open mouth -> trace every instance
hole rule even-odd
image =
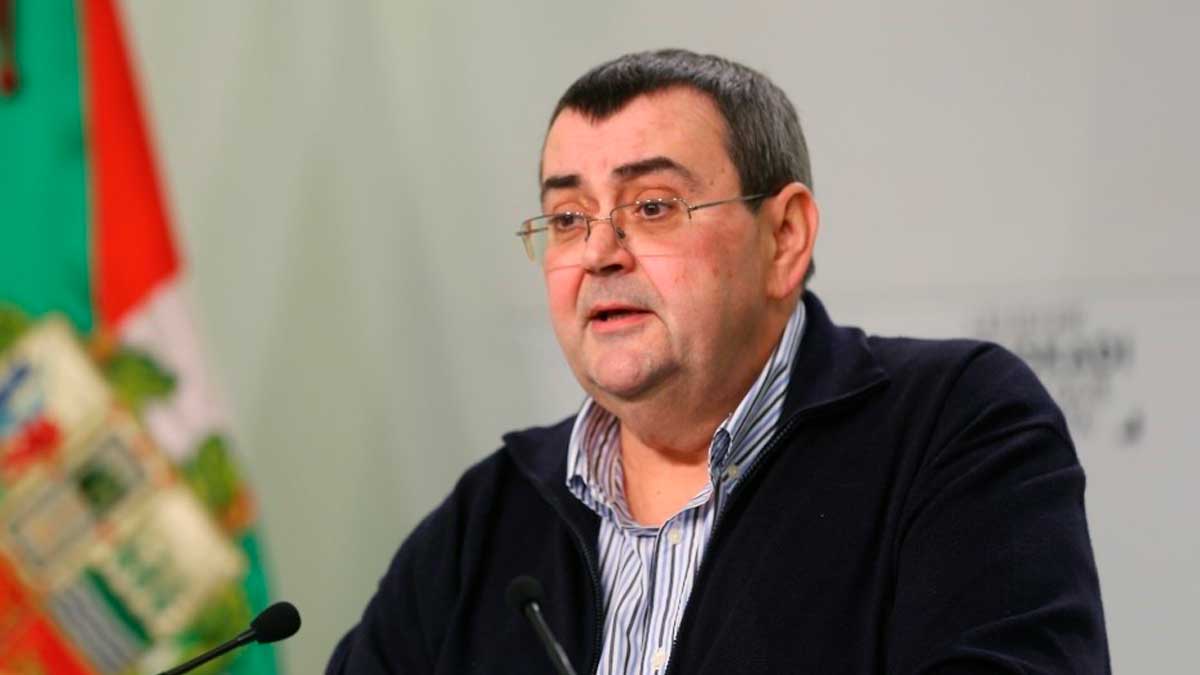
[[[630,308],[619,308],[617,309],[603,310],[593,313],[592,320],[604,322],[617,320],[623,318],[646,313],[642,310],[638,310]]]
[[[650,313],[649,311],[641,308],[625,305],[611,304],[593,307],[589,314],[588,322],[596,326],[618,326],[630,321],[634,321]]]

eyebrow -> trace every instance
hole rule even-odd
[[[663,172],[674,173],[684,180],[690,187],[695,188],[699,185],[699,181],[692,172],[682,165],[666,156],[657,156],[617,166],[612,172],[613,177],[619,182],[627,182],[646,175]],[[565,174],[546,177],[542,182],[541,191],[542,198],[551,190],[576,188],[580,186],[581,180],[579,174]]]
[[[697,186],[699,182],[690,170],[670,158],[663,156],[656,156],[616,167],[612,172],[614,177],[623,183],[649,174],[665,172],[676,174],[688,183],[690,188]]]
[[[581,181],[578,174],[568,174],[566,175],[561,175],[549,176],[543,180],[541,188],[541,197],[544,198],[548,191],[559,189],[569,189],[579,187]]]

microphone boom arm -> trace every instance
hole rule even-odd
[[[255,630],[247,629],[234,638],[212,650],[204,653],[186,662],[159,674],[160,675],[181,675],[205,663],[253,641],[255,637]]]
[[[522,612],[531,623],[538,634],[558,675],[576,675],[574,670],[565,651],[555,638],[541,611],[539,604],[535,601],[530,601],[525,604]]]

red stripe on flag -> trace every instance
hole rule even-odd
[[[23,673],[53,673],[57,675],[92,675],[93,671],[85,666],[81,658],[38,610],[11,566],[0,555],[0,673],[8,674]]]
[[[81,3],[87,124],[90,141],[89,163],[93,222],[93,277],[98,316],[103,327],[113,328],[156,287],[177,272],[178,260],[167,219],[166,211],[117,14],[111,0],[85,0]]]

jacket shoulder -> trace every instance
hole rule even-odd
[[[569,420],[553,427],[527,429],[506,435],[504,445],[467,469],[439,505],[427,514],[401,544],[359,622],[338,644],[326,673],[416,672],[431,672],[440,654],[461,601],[481,583],[478,571],[484,568],[490,554],[488,540],[511,535],[513,527],[542,519],[550,511],[543,507],[515,457],[522,452],[550,466],[556,430],[565,423],[569,435]]]
[[[960,371],[968,365],[981,366],[986,369],[1006,370],[1016,368],[1028,369],[1020,358],[1004,347],[993,342],[967,338],[937,339],[870,335],[866,339],[873,353],[883,367],[891,373],[911,374],[917,372],[948,370]],[[977,364],[972,363],[979,359],[983,359]]]
[[[416,528],[407,542],[421,548],[431,548],[441,556],[446,546],[460,547],[473,527],[481,525],[490,530],[494,524],[497,504],[510,503],[515,495],[524,503],[535,491],[531,482],[539,477],[531,473],[537,471],[553,474],[558,466],[565,466],[565,442],[559,444],[554,441],[565,432],[568,437],[572,423],[570,419],[548,427],[533,427],[505,434],[502,446],[465,470],[447,496]]]
[[[1037,376],[1021,358],[1006,348],[993,342],[971,339],[930,339],[869,336],[868,341],[873,353],[892,380],[902,386],[939,386],[949,394],[972,398],[1015,398],[1027,401],[1031,404],[1057,407]]]

